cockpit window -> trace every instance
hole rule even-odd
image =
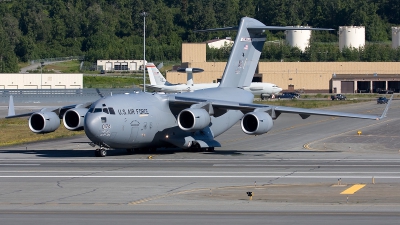
[[[92,113],[94,109],[95,108],[89,108],[88,111],[90,113]]]
[[[113,108],[111,107],[107,108],[109,109],[110,114],[115,114],[115,112]]]
[[[102,112],[102,108],[95,108],[93,112],[93,113]]]
[[[103,108],[103,112],[109,114],[108,108]]]

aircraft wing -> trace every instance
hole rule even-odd
[[[35,113],[40,112],[52,112],[56,113],[59,117],[59,118],[63,118],[62,117],[67,110],[74,108],[88,108],[91,106],[92,102],[86,102],[88,103],[70,105],[58,107],[59,108],[43,108],[40,110],[27,113],[19,114],[15,114],[15,111],[13,110],[11,111],[9,110],[8,116],[4,117],[8,119],[11,118],[23,117],[30,116]],[[10,101],[9,108],[15,109],[14,108],[14,106],[13,101]],[[10,99],[12,98],[11,96]]]
[[[270,105],[256,104],[245,104],[236,102],[216,100],[209,99],[191,98],[175,96],[169,100],[171,104],[187,105],[188,107],[192,107],[197,105],[204,108],[208,106],[210,110],[211,107],[213,111],[220,110],[239,110],[245,113],[256,111],[263,111],[269,113],[274,120],[282,113],[287,113],[298,114],[304,119],[308,118],[311,115],[333,116],[340,117],[345,117],[365,119],[381,120],[381,119],[385,118],[391,102],[394,95],[392,95],[385,109],[381,115],[360,114],[318,109],[311,109],[290,107]]]

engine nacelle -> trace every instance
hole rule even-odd
[[[74,108],[66,111],[63,116],[63,121],[65,128],[72,131],[83,130],[84,128],[84,118],[88,110],[87,108]]]
[[[186,109],[181,111],[178,116],[178,124],[181,129],[185,131],[193,132],[199,130],[200,130],[208,126],[209,126],[210,122],[211,122],[211,118],[209,114],[206,110],[199,108],[189,108],[191,109]]]
[[[32,114],[29,119],[29,127],[33,133],[49,133],[55,131],[60,125],[60,119],[58,115],[56,113],[47,111],[49,112],[37,112]]]
[[[245,114],[241,121],[241,126],[244,133],[251,135],[258,135],[266,133],[273,128],[273,121],[271,117],[268,113],[262,112],[251,112],[246,114]]]

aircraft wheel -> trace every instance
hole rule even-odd
[[[214,147],[209,147],[205,149],[209,152],[214,152],[214,150],[215,152]]]
[[[96,149],[95,152],[95,156],[98,157],[100,156],[99,152],[101,151],[98,149]]]
[[[105,157],[107,155],[107,151],[104,149],[100,149],[98,154],[100,154],[97,156],[101,157]]]
[[[192,145],[190,149],[193,151],[201,151],[202,149],[198,143],[196,143]]]

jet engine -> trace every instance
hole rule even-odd
[[[88,110],[87,108],[75,108],[67,110],[64,114],[63,119],[64,126],[67,127],[65,128],[72,131],[83,130],[84,128],[84,118]]]
[[[251,135],[258,135],[266,133],[273,128],[273,121],[271,117],[268,113],[262,112],[251,112],[246,114],[245,114],[241,121],[241,126],[244,133]]]
[[[191,109],[186,109],[181,111],[178,116],[178,124],[181,129],[185,131],[193,132],[199,130],[200,130],[208,126],[209,126],[210,122],[211,122],[211,118],[209,114],[206,110],[199,108],[189,108]]]
[[[60,119],[59,117],[56,113],[48,111],[46,112],[37,112],[32,114],[29,119],[29,127],[33,133],[49,133],[54,131],[58,128],[60,124]]]

